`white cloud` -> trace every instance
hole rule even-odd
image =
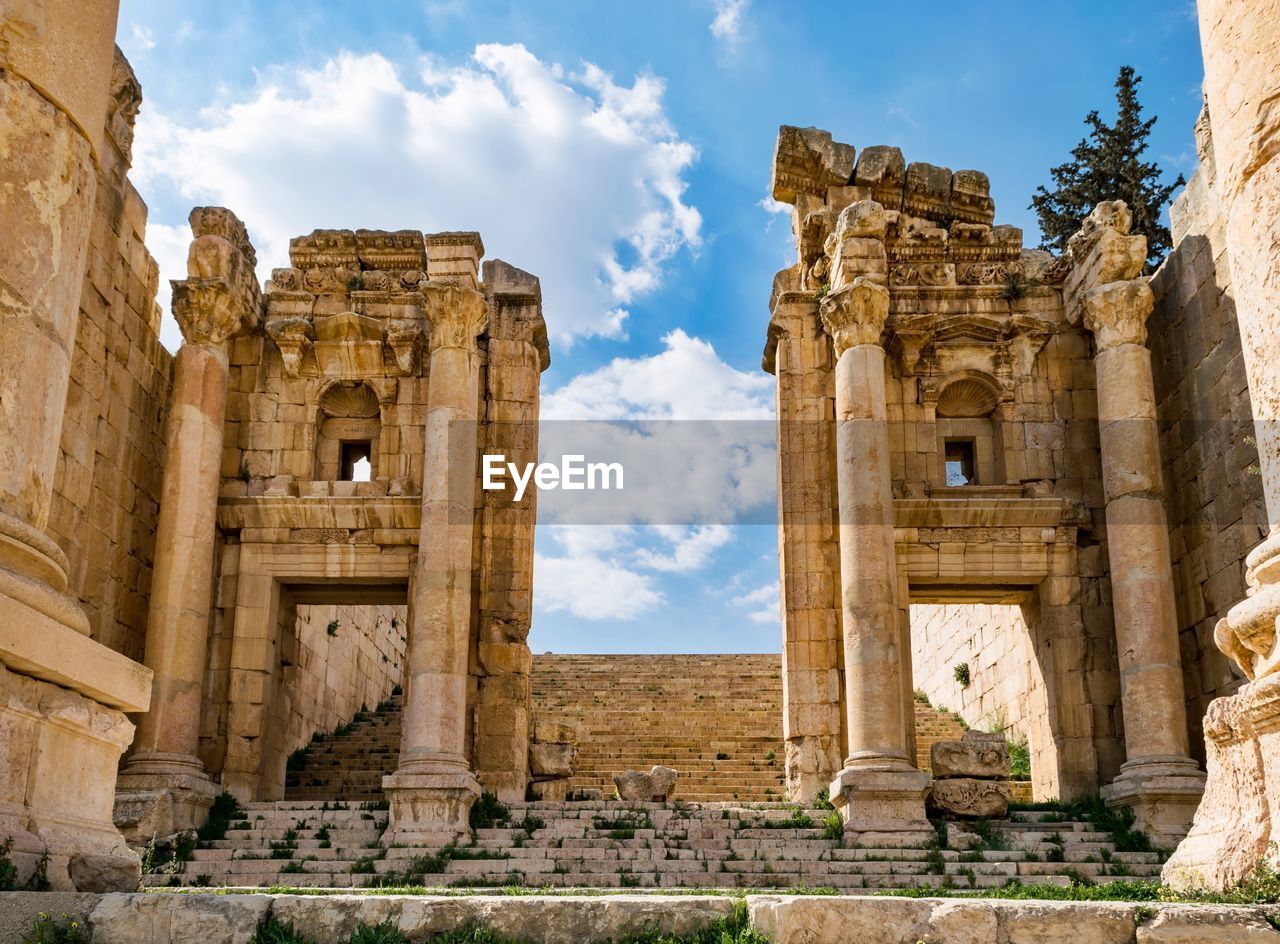
[[[134,47],[140,51],[147,51],[155,48],[156,44],[152,31],[146,26],[139,24],[134,24],[131,33]]]
[[[636,554],[637,562],[647,568],[665,572],[683,572],[700,569],[709,563],[715,551],[733,539],[732,529],[725,525],[712,525],[696,527],[685,527],[669,525],[658,525],[653,528],[657,534],[671,543],[670,553],[661,553],[645,548],[639,549]]]
[[[748,609],[747,618],[755,623],[780,623],[780,585],[778,580],[771,583],[764,585],[748,592],[734,596],[731,601],[734,605]]]
[[[733,527],[724,523],[692,523],[718,514],[725,523],[744,509],[771,503],[774,476],[772,378],[736,370],[719,358],[711,344],[677,329],[663,338],[664,350],[648,357],[619,358],[594,371],[581,374],[542,398],[541,442],[544,461],[569,451],[584,451],[594,460],[622,461],[628,475],[625,493],[543,491],[538,497],[540,521],[592,522],[540,526],[539,551],[535,561],[535,606],[539,612],[566,612],[585,619],[631,619],[667,602],[659,584],[660,575],[703,571],[735,536]]]
[[[771,420],[774,414],[772,378],[762,373],[739,371],[718,357],[711,343],[692,336],[677,328],[663,337],[664,350],[652,356],[636,358],[616,358],[602,368],[578,375],[542,398],[541,415],[544,420]]]
[[[685,174],[698,155],[670,124],[663,109],[663,80],[646,74],[623,86],[591,63],[575,75],[537,58],[521,45],[478,45],[470,62],[455,67],[424,57],[417,74],[407,75],[381,55],[342,53],[315,69],[293,66],[270,69],[251,94],[185,118],[143,110],[136,138],[134,179],[142,189],[167,179],[190,201],[226,204],[244,219],[255,239],[263,274],[287,262],[288,238],[319,227],[418,228],[425,230],[478,229],[488,253],[541,276],[549,330],[560,345],[585,336],[624,337],[628,305],[661,284],[664,265],[676,252],[700,246],[701,214],[685,201]],[[162,278],[182,277],[183,272],[162,271]]]
[[[713,36],[731,50],[739,46],[743,40],[746,26],[745,15],[750,0],[714,0],[715,16],[710,25],[710,30]]]
[[[161,325],[160,340],[167,349],[175,351],[181,342],[181,333],[171,313],[171,288],[169,279],[184,279],[187,273],[186,262],[192,236],[189,224],[171,225],[160,224],[149,221],[146,228],[146,244],[159,266],[161,276],[157,294],[157,302],[165,315]]]
[[[535,606],[538,611],[550,613],[563,612],[588,620],[629,620],[646,613],[666,601],[652,576],[638,572],[616,556],[629,541],[630,534],[620,534],[614,529],[598,527],[552,528],[553,535],[562,547],[559,555],[536,553],[534,565]],[[592,546],[593,538],[606,537],[602,545]]]

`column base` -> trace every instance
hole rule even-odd
[[[131,847],[141,850],[154,840],[167,838],[179,833],[198,829],[207,820],[208,812],[220,790],[209,778],[200,761],[193,756],[181,754],[147,753],[131,757],[118,777],[113,817],[115,824]]]
[[[936,839],[936,833],[926,817],[924,804],[932,779],[929,773],[908,767],[843,768],[831,783],[829,793],[832,802],[845,819],[845,838],[872,847],[924,847]]]
[[[1135,815],[1135,828],[1144,833],[1156,847],[1168,849],[1173,848],[1186,837],[1204,792],[1206,776],[1190,758],[1169,758],[1122,766],[1120,776],[1099,791],[1108,808],[1131,808]]]
[[[440,772],[399,772],[383,777],[383,788],[389,802],[389,824],[382,836],[382,845],[445,845],[470,832],[469,815],[472,806],[481,793],[480,783],[470,771],[465,769]]]

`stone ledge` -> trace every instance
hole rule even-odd
[[[420,896],[370,894],[310,895],[143,893],[97,895],[17,892],[0,894],[0,941],[17,940],[41,912],[73,915],[88,922],[95,944],[175,944],[197,940],[205,944],[246,944],[258,924],[270,916],[289,923],[321,944],[345,944],[356,925],[391,921],[412,938],[478,924],[530,944],[574,944],[591,939],[603,941],[654,930],[683,937],[732,915],[735,898],[727,896],[615,894],[551,896],[424,895]],[[1026,944],[1049,941],[1071,941],[1075,944],[1197,944],[1280,944],[1280,934],[1268,921],[1280,908],[1150,903],[751,895],[746,897],[751,925],[779,944],[824,944],[855,940],[872,944],[914,944],[919,941]]]
[[[15,672],[55,684],[84,695],[105,706],[127,712],[145,712],[150,706],[152,674],[150,669],[112,650],[70,627],[9,597],[0,595],[0,663]]]

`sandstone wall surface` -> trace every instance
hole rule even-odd
[[[1202,720],[1211,699],[1234,692],[1243,680],[1214,644],[1214,627],[1232,605],[1245,596],[1244,557],[1265,535],[1266,515],[1253,430],[1251,406],[1225,237],[1225,218],[1215,185],[1215,172],[1204,115],[1199,124],[1201,164],[1169,211],[1175,246],[1151,281],[1157,304],[1148,324],[1157,398],[1185,689],[1194,757],[1204,761]]]
[[[371,710],[391,695],[392,689],[400,683],[407,638],[406,607],[386,605],[298,605],[294,632],[283,639],[283,688],[287,698],[282,706],[287,713],[285,751],[291,751],[308,743],[313,733],[330,731],[350,719],[363,706]],[[331,635],[329,625],[336,623]]]
[[[148,207],[127,178],[136,101],[140,93],[127,64],[118,51],[113,74],[113,104],[104,135],[73,357],[48,529],[70,559],[70,590],[79,596],[95,640],[137,661],[142,658],[164,452],[164,430],[173,359],[159,342],[161,312],[155,301],[159,275],[157,264],[144,245]]]

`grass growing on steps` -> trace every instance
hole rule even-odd
[[[650,932],[616,941],[611,944],[769,944],[769,939],[750,927],[745,902],[736,902],[732,915],[690,935],[680,936]],[[433,935],[427,939],[434,944],[525,944],[524,940],[507,937],[482,926],[472,926]],[[315,944],[315,940],[301,932],[291,924],[269,919],[259,927],[249,944]],[[390,919],[378,925],[360,925],[345,944],[408,944],[408,939]]]

